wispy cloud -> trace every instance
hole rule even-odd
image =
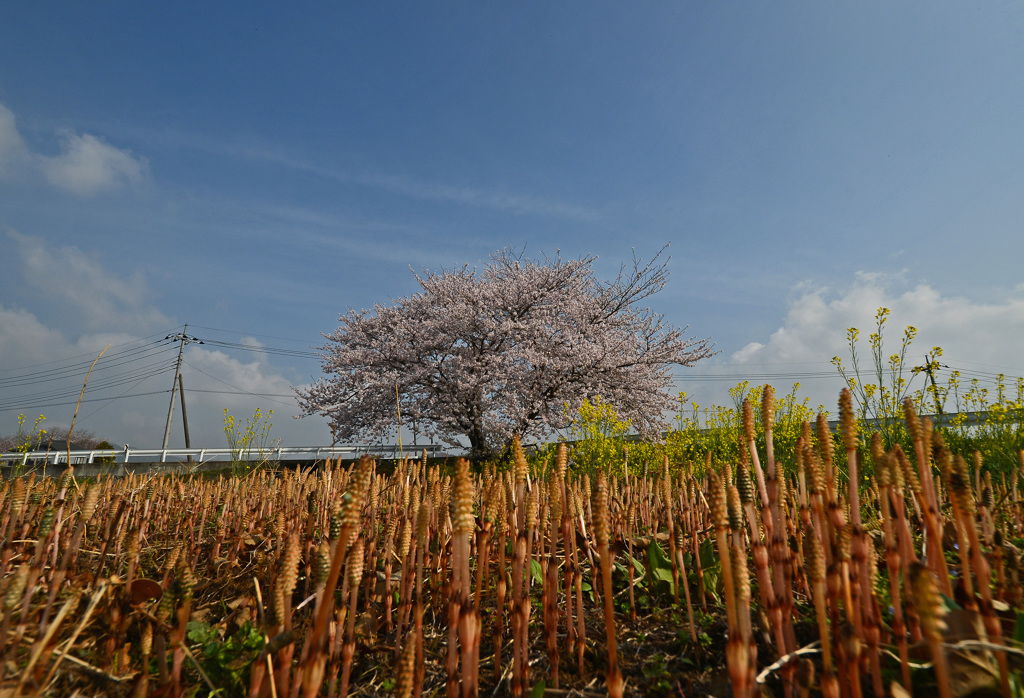
[[[363,185],[422,200],[440,201],[510,212],[523,215],[536,215],[584,221],[591,221],[600,218],[597,212],[578,206],[530,195],[472,187],[430,182],[404,177],[373,175],[360,175],[349,179]]]
[[[600,212],[586,207],[531,194],[500,189],[423,180],[407,176],[373,173],[357,173],[323,165],[276,146],[257,146],[217,141],[213,142],[188,135],[162,133],[153,137],[184,147],[228,157],[276,165],[314,175],[319,178],[383,191],[417,200],[455,204],[531,216],[542,216],[581,221],[594,221],[602,217]]]
[[[0,176],[13,176],[19,168],[23,167],[30,161],[29,151],[22,137],[18,131],[14,114],[0,103]]]
[[[8,229],[6,237],[14,251],[11,267],[20,269],[24,285],[34,293],[54,303],[66,318],[74,317],[75,323],[90,331],[115,328],[147,331],[170,324],[170,319],[146,300],[150,294],[147,284],[139,272],[124,274],[105,269],[95,254],[85,252],[74,246],[52,246],[41,238],[22,234]]]
[[[40,175],[53,186],[85,198],[106,191],[139,185],[149,178],[149,165],[145,158],[135,156],[131,151],[115,147],[99,137],[91,134],[79,134],[68,128],[59,133],[60,152],[54,155],[32,152],[18,131],[13,112],[0,104],[0,176],[30,178]]]

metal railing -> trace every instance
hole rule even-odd
[[[148,449],[138,449],[126,447],[122,449],[76,450],[70,451],[70,464],[148,462],[178,462],[190,460],[201,462],[243,460],[252,461],[320,461],[328,458],[349,460],[367,454],[386,460],[395,459],[405,455],[416,457],[425,449],[430,456],[446,453],[446,447],[438,445],[418,446],[400,449],[397,445],[366,446],[362,445],[342,445],[338,446],[279,447],[261,452],[255,451],[240,455],[237,451],[228,448]],[[44,451],[0,453],[0,463],[8,463],[26,465],[30,463],[68,464],[68,451]]]
[[[400,449],[399,445],[379,445],[373,446],[348,444],[334,446],[280,447],[262,452],[249,452],[243,460],[272,461],[319,461],[327,458],[348,460],[367,454],[386,460],[396,459],[404,455],[418,456],[425,449],[429,455],[447,454],[449,448],[439,445],[414,446]],[[120,463],[137,462],[178,462],[190,460],[200,462],[237,460],[237,452],[228,448],[198,449],[135,449],[127,446],[122,449],[71,450],[71,464],[93,464],[99,462]],[[64,464],[68,463],[68,451],[44,451],[12,452],[0,454],[0,462],[25,465],[29,463]],[[947,425],[960,416],[964,426],[972,427],[984,424],[990,415],[987,411],[935,415],[921,415],[931,417],[936,425]],[[871,419],[860,422],[863,426],[878,427],[884,420]],[[627,435],[626,441],[641,440],[639,435]],[[834,430],[838,424],[838,420],[831,420],[828,425]],[[1020,419],[1020,411],[1013,411],[1011,416]]]

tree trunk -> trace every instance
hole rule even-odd
[[[475,465],[486,459],[493,457],[494,453],[483,432],[483,430],[477,427],[472,430],[468,435],[470,443],[470,459]]]

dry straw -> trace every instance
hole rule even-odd
[[[949,692],[947,656],[954,641],[944,623],[944,595],[957,598],[987,650],[971,655],[988,666],[994,690],[1006,688],[1013,650],[1003,638],[997,608],[1024,606],[1021,555],[1009,542],[1024,535],[1024,510],[1018,490],[1020,463],[1002,474],[972,453],[954,454],[933,426],[904,405],[913,448],[890,448],[859,430],[847,397],[841,406],[841,434],[833,438],[823,415],[802,425],[794,448],[784,447],[772,390],[761,394],[759,421],[752,403],[744,405],[740,458],[707,452],[702,464],[659,459],[644,468],[634,447],[628,473],[574,472],[565,444],[542,469],[533,469],[517,443],[510,470],[404,459],[391,471],[368,459],[307,472],[258,473],[245,479],[135,476],[76,487],[70,468],[60,479],[20,478],[0,484],[0,657],[12,671],[8,686],[22,695],[97,692],[95,680],[126,694],[179,695],[218,688],[186,630],[198,619],[230,637],[248,621],[264,634],[264,646],[244,672],[252,698],[380,694],[386,675],[400,696],[532,693],[542,680],[548,690],[639,694],[650,688],[637,631],[661,623],[669,604],[680,605],[677,654],[712,671],[722,660],[736,696],[772,691],[789,696],[898,694],[893,678],[906,690]],[[710,616],[725,616],[725,653],[702,652],[697,604]],[[675,594],[658,596],[646,550],[658,545],[671,563]],[[910,670],[916,643],[931,652],[937,679]],[[683,672],[680,685],[688,695],[707,689],[693,674]],[[717,552],[711,566],[699,564],[709,545]],[[836,485],[848,462],[851,482]]]

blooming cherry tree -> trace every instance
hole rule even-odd
[[[482,271],[465,267],[416,276],[421,291],[387,305],[345,313],[321,350],[325,377],[297,394],[304,413],[329,416],[338,439],[378,438],[396,425],[396,407],[400,405],[403,418],[415,420],[421,433],[454,446],[469,444],[473,457],[492,454],[513,436],[541,436],[564,426],[584,399],[602,398],[642,433],[654,436],[664,425],[662,413],[669,406],[670,364],[689,366],[714,353],[709,339],[691,339],[641,303],[664,287],[668,274],[659,254],[646,265],[636,258],[610,283],[595,278],[593,264],[596,258],[530,260],[507,250],[497,252]]]

